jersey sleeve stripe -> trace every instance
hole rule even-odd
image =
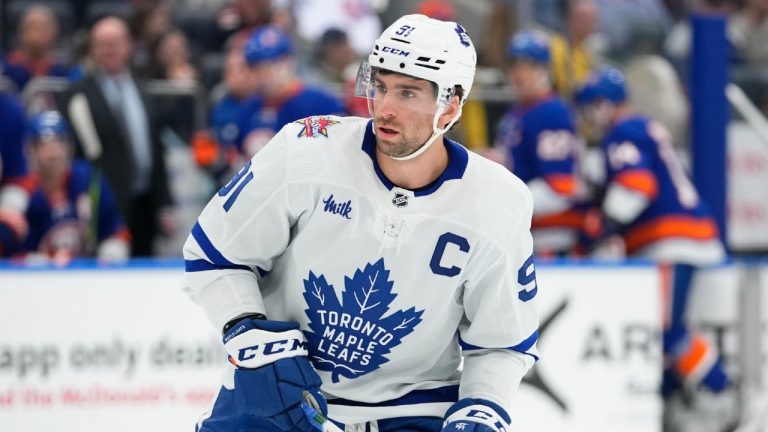
[[[536,229],[547,228],[559,228],[566,227],[576,229],[583,227],[586,215],[582,211],[575,209],[567,210],[569,211],[549,215],[539,216],[534,216],[532,220],[532,228]]]
[[[191,231],[193,237],[208,258],[209,268],[204,265],[205,260],[185,261],[185,267],[190,271],[219,270],[224,269],[242,269],[252,271],[248,266],[238,265],[226,259],[223,255],[212,243],[198,222],[194,226]]]
[[[687,238],[700,241],[712,240],[718,236],[718,232],[717,227],[712,219],[673,215],[659,218],[637,226],[628,231],[625,235],[626,248],[628,253],[633,253],[649,244],[662,239],[674,237]]]
[[[539,333],[537,329],[533,334],[518,344],[509,347],[499,348],[510,350],[529,355],[537,361],[540,360],[538,356],[529,352],[528,352],[536,343],[539,337]],[[463,350],[471,351],[472,350],[479,350],[500,349],[498,348],[494,348],[482,347],[470,344],[464,341],[459,334],[459,343]]]
[[[548,185],[557,193],[564,196],[569,197],[573,196],[576,191],[576,177],[570,174],[551,174],[549,175],[545,175],[544,178]]]
[[[650,171],[642,169],[635,170],[630,170],[621,172],[616,175],[615,181],[629,189],[638,191],[651,198],[655,198],[658,192],[658,185],[654,176]]]
[[[197,260],[185,260],[185,272],[194,272],[216,270],[225,270],[229,269],[236,270],[243,270],[252,271],[249,267],[241,265],[220,265],[214,264],[202,259]],[[260,273],[264,270],[259,269]]]

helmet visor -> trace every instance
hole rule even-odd
[[[408,112],[431,114],[435,114],[439,109],[443,109],[453,98],[453,94],[451,90],[443,102],[439,101],[437,86],[432,82],[396,72],[374,67],[366,62],[361,64],[357,77],[355,88],[355,96],[365,98],[368,103],[369,112],[373,115],[375,111],[391,107]]]

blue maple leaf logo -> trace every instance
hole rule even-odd
[[[390,280],[383,258],[372,264],[367,264],[363,270],[357,269],[352,278],[345,276],[341,304],[333,286],[328,283],[324,275],[316,275],[310,270],[308,278],[304,280],[305,291],[303,295],[309,307],[305,311],[310,321],[310,331],[305,332],[309,343],[310,356],[317,369],[331,372],[332,382],[339,382],[341,376],[352,379],[373,371],[390,360],[385,356],[420,324],[423,311],[416,311],[413,307],[406,310],[399,310],[384,316],[389,310],[389,305],[398,296],[392,292],[394,282]]]

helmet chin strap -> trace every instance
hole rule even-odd
[[[432,134],[426,142],[415,151],[407,156],[400,157],[388,156],[392,159],[398,161],[404,161],[413,159],[426,152],[436,139],[448,131],[453,124],[459,119],[462,112],[461,106],[459,106],[458,111],[454,118],[442,129],[437,126],[439,118],[442,114],[447,106],[448,105],[441,104],[435,114],[433,120],[433,130]]]

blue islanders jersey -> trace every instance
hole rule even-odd
[[[299,119],[315,115],[343,115],[346,111],[342,101],[322,89],[300,85],[295,88],[282,100],[275,103],[269,104],[259,97],[254,97],[245,104],[239,124],[238,147],[248,158],[257,153],[283,126]]]
[[[602,140],[601,147],[605,161],[607,189],[615,185],[632,192],[642,194],[649,204],[623,230],[627,254],[635,254],[658,243],[672,239],[693,241],[700,246],[718,241],[718,230],[715,222],[690,180],[672,144],[669,132],[660,123],[644,117],[637,116],[627,118],[615,124]]]
[[[575,135],[575,123],[571,112],[562,100],[556,96],[550,96],[532,105],[513,106],[502,119],[497,132],[496,145],[502,148],[506,153],[509,168],[522,180],[530,185],[535,181],[544,181],[559,199],[574,200],[577,187],[576,167],[577,145],[578,141]],[[565,230],[566,239],[545,239],[548,243],[557,244],[558,249],[566,249],[575,242],[575,232],[581,228],[584,213],[571,205],[566,208],[550,212],[535,211],[532,225],[534,230],[534,240],[538,242],[544,235],[552,237],[550,233],[545,234],[544,231]],[[548,206],[546,195],[540,197],[534,192],[534,208],[544,208]]]
[[[217,142],[227,149],[239,146],[240,130],[240,119],[246,104],[246,100],[240,100],[230,95],[226,95],[214,105],[211,112],[210,121]]]
[[[28,171],[27,163],[24,153],[24,139],[26,123],[26,118],[21,104],[13,97],[3,92],[0,92],[0,185],[12,181],[17,181],[27,175]]]
[[[400,188],[385,177],[377,162],[372,120],[354,117],[319,116],[290,122],[211,200],[201,214],[183,249],[186,266],[185,288],[218,329],[242,313],[259,312],[273,320],[298,321],[307,340],[310,359],[323,380],[322,389],[329,399],[329,416],[344,424],[406,416],[441,416],[460,397],[483,397],[508,407],[523,374],[537,359],[538,298],[530,230],[532,199],[527,187],[504,167],[468,151],[458,143],[446,141],[449,163],[442,175],[427,187],[415,190]],[[458,371],[464,357],[464,375]]]
[[[33,190],[26,215],[29,223],[29,234],[25,244],[25,253],[37,252],[53,256],[57,251],[65,250],[73,256],[85,256],[87,230],[92,219],[89,186],[91,179],[91,167],[86,161],[74,161],[70,172],[61,188],[62,195],[58,198],[49,197],[43,189],[38,187]],[[116,235],[128,237],[128,232],[118,212],[114,198],[105,180],[102,179],[99,201],[99,212],[97,216],[97,238],[99,242]]]
[[[30,184],[27,163],[24,151],[26,120],[22,105],[13,97],[0,90],[0,256],[9,256],[16,252],[27,232],[27,225],[24,215],[29,199]]]

